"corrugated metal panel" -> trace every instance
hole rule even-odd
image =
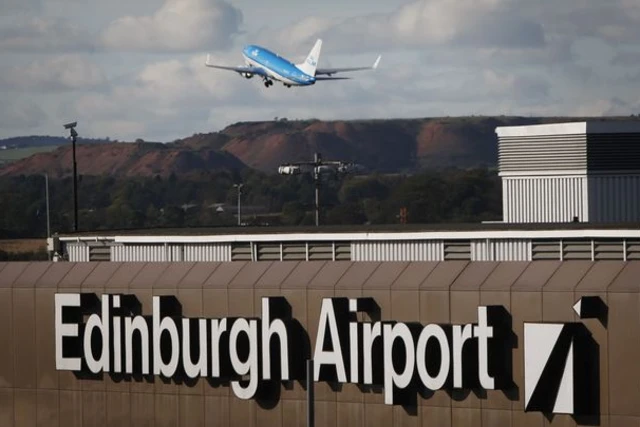
[[[533,178],[527,177],[520,178],[508,177],[503,177],[503,209],[505,222],[514,223],[539,223],[549,222],[553,223],[570,222],[576,217],[581,221],[589,221],[588,212],[586,208],[587,204],[585,199],[587,178],[578,176],[569,177],[537,177]]]
[[[619,133],[615,134],[592,134],[588,135],[587,151],[588,157],[588,170],[594,170],[605,171],[638,170],[640,163],[640,134],[636,133]]]
[[[387,242],[382,241],[358,242],[352,242],[351,246],[352,260],[355,261],[444,261],[444,245],[442,240],[437,241],[409,241]]]
[[[589,218],[595,222],[635,222],[640,221],[640,175],[603,175],[601,176],[590,176],[588,180],[589,184]]]
[[[70,262],[89,262],[90,258],[90,250],[89,246],[85,243],[68,243],[66,246],[68,257]]]
[[[477,240],[471,242],[471,251],[472,261],[531,261],[531,240],[523,239],[516,240],[510,239],[508,240]]]
[[[214,244],[184,244],[184,261],[193,262],[227,262],[232,260],[232,245],[224,243],[218,243]]]
[[[169,262],[192,261],[217,261],[212,253],[216,254],[214,249],[205,247],[214,245],[186,245],[179,244],[169,245],[159,244],[157,245],[115,245],[111,247],[111,260],[115,262]],[[202,248],[197,247],[202,246]]]
[[[500,173],[507,172],[573,170],[587,170],[587,136],[583,135],[564,135],[503,137],[499,137],[499,169]]]
[[[117,262],[160,262],[165,261],[165,249],[164,245],[116,245],[111,247],[111,260]]]

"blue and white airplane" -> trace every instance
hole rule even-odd
[[[246,65],[235,67],[210,64],[210,54],[204,64],[208,67],[233,71],[248,79],[259,75],[263,80],[266,88],[272,85],[274,80],[279,81],[286,87],[298,86],[310,86],[319,81],[350,79],[345,77],[332,77],[333,74],[352,71],[376,69],[382,56],[378,57],[372,66],[366,67],[334,68],[317,68],[322,44],[322,40],[318,39],[304,62],[300,64],[296,64],[265,48],[255,45],[249,45],[244,48],[243,55]]]

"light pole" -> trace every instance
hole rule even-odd
[[[51,237],[50,228],[50,216],[49,195],[49,191],[48,174],[44,174],[45,182],[45,191],[46,207],[46,211],[47,229],[46,236],[47,238]]]
[[[241,198],[243,183],[238,183],[240,184],[233,184],[234,188],[237,188],[237,225],[241,227]]]
[[[73,168],[73,187],[74,209],[74,231],[78,232],[78,211],[77,188],[77,175],[76,152],[76,140],[78,135],[75,129],[77,122],[73,122],[64,125],[64,128],[70,130],[70,138],[72,142]]]
[[[321,174],[326,171],[330,171],[336,173],[348,173],[360,169],[360,167],[354,163],[342,161],[323,161],[320,153],[314,153],[314,160],[311,162],[299,162],[291,163],[279,166],[278,172],[284,175],[297,175],[302,173],[302,168],[312,168],[312,175],[314,180],[315,192],[315,225],[319,227],[320,219],[320,201],[319,197],[321,182]]]

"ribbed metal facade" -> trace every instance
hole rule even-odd
[[[588,170],[593,171],[638,171],[640,168],[640,133],[619,133],[615,134],[605,133],[600,134],[589,134],[587,138],[587,150]]]
[[[508,137],[499,138],[499,168],[501,172],[548,171],[562,170],[567,171],[584,171],[587,167],[587,135],[546,135],[544,136]]]
[[[634,175],[614,175],[592,176],[588,178],[589,212],[588,219],[593,222],[635,222],[640,221],[640,174]]]
[[[231,261],[231,244],[221,243],[217,243],[213,244],[184,244],[184,261],[196,262],[200,261],[215,262],[224,262]]]
[[[531,240],[524,239],[502,240],[484,239],[486,240],[471,241],[472,261],[531,261]]]
[[[69,261],[76,262],[90,262],[90,249],[88,244],[84,242],[78,242],[76,243],[68,243],[66,249],[68,253],[68,257]]]
[[[640,221],[640,122],[603,123],[595,121],[563,124],[510,127],[503,127],[496,130],[499,141],[499,169],[503,182],[503,221],[510,223],[556,223],[569,222],[576,218],[580,222],[603,223]]]
[[[351,247],[352,261],[444,261],[444,241],[368,241],[366,242],[352,242]]]
[[[152,244],[150,245],[115,245],[111,247],[111,261],[120,262],[178,262],[182,261],[219,262],[231,261],[231,244],[178,244],[156,245]]]
[[[581,223],[589,221],[587,177],[570,176],[568,177],[503,177],[503,211],[504,221],[510,223],[556,223],[571,222],[576,216]]]
[[[216,262],[239,261],[256,262],[269,261],[503,261],[572,260],[612,260],[623,261],[640,259],[640,233],[637,229],[625,230],[593,230],[586,233],[579,230],[554,230],[540,232],[514,231],[482,232],[452,232],[448,238],[445,233],[406,234],[401,240],[390,235],[382,236],[326,235],[323,240],[308,240],[301,236],[299,241],[294,239],[295,235],[274,234],[269,241],[262,236],[258,241],[235,241],[241,236],[230,236],[228,242],[162,242],[163,236],[158,236],[158,242],[125,243],[105,240],[98,242],[90,238],[84,241],[67,241],[62,244],[64,252],[63,260],[74,262],[101,261],[134,262]]]

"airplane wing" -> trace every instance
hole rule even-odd
[[[347,77],[320,77],[316,76],[315,79],[317,81],[322,81],[341,80],[348,80],[352,78]]]
[[[225,70],[234,71],[238,73],[245,73],[257,75],[266,76],[266,74],[263,69],[257,67],[245,66],[239,66],[235,67],[211,64],[210,61],[210,55],[207,55],[207,59],[204,65],[207,67]]]
[[[378,56],[378,57],[372,66],[368,67],[359,67],[337,68],[320,68],[316,69],[316,76],[321,75],[326,75],[330,76],[337,73],[346,72],[365,70],[377,69],[382,56]],[[319,80],[318,78],[315,79]]]

